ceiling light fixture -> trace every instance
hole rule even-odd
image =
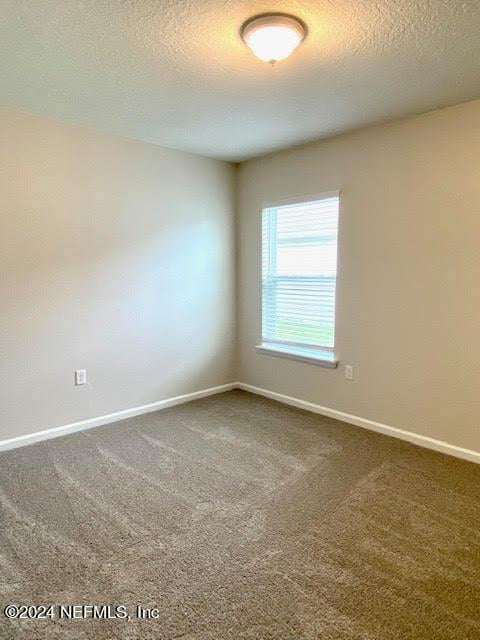
[[[292,15],[277,13],[270,13],[255,16],[247,20],[241,27],[240,34],[246,44],[258,58],[273,65],[278,61],[286,59],[299,45],[307,35],[307,27],[302,21]]]

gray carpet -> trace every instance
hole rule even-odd
[[[0,639],[180,639],[184,640],[297,639],[480,639],[480,467],[236,390],[142,417],[0,454],[0,599],[2,608],[7,604],[125,604],[131,614],[137,604],[160,609],[160,619],[152,620],[8,620],[0,613]]]

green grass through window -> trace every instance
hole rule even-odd
[[[333,346],[334,336],[334,326],[326,324],[310,324],[299,321],[298,322],[290,320],[278,319],[276,325],[276,338],[280,340],[301,341],[306,343],[319,344],[325,346]]]

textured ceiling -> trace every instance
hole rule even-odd
[[[5,106],[201,154],[235,161],[375,122],[480,97],[480,0],[305,0],[0,0],[0,99]],[[237,35],[242,21],[253,14],[274,10],[295,13],[309,25],[309,37],[290,59],[273,67],[256,60]]]

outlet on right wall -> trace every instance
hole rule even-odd
[[[480,452],[480,100],[344,135],[243,163],[238,170],[239,236],[239,379],[245,383]],[[336,352],[341,363],[336,370],[264,354],[255,349],[261,339],[261,211],[264,202],[317,194],[337,189],[341,190],[339,235],[336,322]],[[345,363],[354,366],[354,380],[345,380]]]

